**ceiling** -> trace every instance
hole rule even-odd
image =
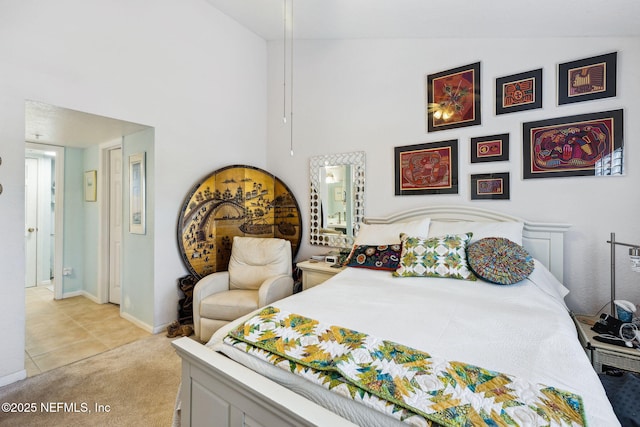
[[[148,126],[64,108],[34,101],[25,101],[25,141],[30,142],[80,148],[84,148],[117,139],[149,128]]]
[[[210,4],[266,40],[282,40],[284,33],[283,19],[285,1],[290,15],[293,2],[294,39],[402,38],[488,38],[583,37],[640,37],[640,0],[613,0],[609,2],[598,0],[537,0],[533,2],[510,0],[459,0],[454,3],[430,0],[205,0]],[[76,147],[85,147],[116,139],[148,128],[143,125],[77,111],[28,100],[25,107],[25,141]]]
[[[640,0],[614,0],[607,2],[599,0],[538,0],[534,1],[500,0],[460,0],[452,2],[430,0],[206,0],[211,4],[266,40],[282,40],[284,32],[283,21],[285,1],[290,13],[293,2],[294,39],[400,38],[489,38],[568,37],[617,37],[640,36]]]

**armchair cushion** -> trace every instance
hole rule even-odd
[[[203,299],[200,304],[200,314],[202,317],[221,320],[230,321],[234,320],[250,312],[259,308],[258,301],[258,292],[251,290],[230,290],[230,291],[212,294]]]
[[[286,275],[291,276],[291,256],[290,241],[282,239],[241,237],[235,236],[233,242],[231,255],[228,268],[230,278],[229,289],[258,290],[263,282],[268,278],[280,275]]]

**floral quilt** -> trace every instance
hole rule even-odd
[[[578,395],[540,384],[534,384],[513,376],[467,364],[434,357],[425,352],[346,328],[322,323],[316,320],[267,306],[261,312],[230,332],[225,338],[225,342],[279,367],[292,372],[341,395],[357,401],[410,425],[423,426],[582,426],[586,425],[582,400]]]

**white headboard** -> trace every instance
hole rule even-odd
[[[520,222],[524,223],[523,234],[523,245],[530,254],[544,264],[555,277],[562,283],[564,267],[564,250],[563,246],[564,234],[571,226],[567,224],[533,222],[495,211],[473,207],[450,205],[422,207],[397,213],[387,217],[368,217],[363,220],[368,224],[384,224],[408,221],[422,217],[428,217],[433,220],[444,221],[506,222]]]

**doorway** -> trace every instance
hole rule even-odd
[[[62,259],[57,255],[62,253],[62,241],[60,237],[62,233],[62,200],[60,188],[63,184],[64,168],[64,151],[62,147],[28,143],[25,146],[25,261],[26,265],[25,278],[25,287],[44,286],[51,290],[56,298],[61,298],[61,290],[62,265]]]

